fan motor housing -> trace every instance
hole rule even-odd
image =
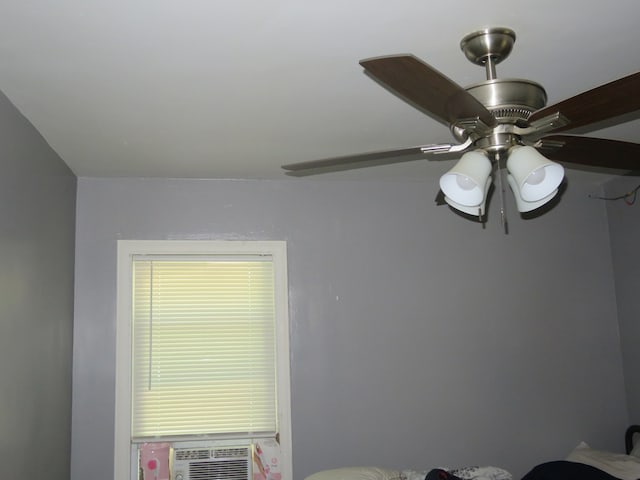
[[[461,142],[471,138],[476,146],[489,150],[498,151],[506,149],[520,141],[514,131],[514,127],[527,127],[529,118],[532,113],[546,106],[547,96],[543,87],[535,82],[523,79],[497,79],[495,66],[509,56],[515,41],[515,33],[510,28],[499,28],[488,28],[474,32],[464,37],[460,44],[461,48],[468,60],[475,64],[484,66],[486,70],[487,80],[467,87],[465,90],[482,104],[496,120],[497,125],[491,128],[485,125],[479,125],[472,119],[463,119],[451,125],[451,130],[455,138]]]
[[[509,125],[521,127],[526,127],[532,113],[544,107],[547,101],[546,92],[542,86],[535,82],[524,79],[491,79],[470,86],[465,89],[469,93],[487,108],[496,119],[499,125],[490,131],[482,133],[475,130],[467,130],[463,124],[453,124],[450,131],[458,141],[462,142],[471,135],[477,146],[491,150],[500,150],[512,146],[516,141],[513,135],[508,133]]]
[[[546,91],[538,83],[522,79],[492,79],[470,86],[465,89],[479,101],[501,122],[515,123],[521,120],[527,120],[531,113],[545,106],[547,99]]]

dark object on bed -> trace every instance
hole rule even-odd
[[[424,480],[462,480],[462,479],[445,470],[441,469],[433,469],[429,471]]]
[[[544,463],[537,466],[524,476],[522,480],[619,480],[619,479],[593,466],[575,462],[562,460]]]
[[[625,431],[625,442],[626,454],[630,454],[634,447],[634,434],[640,433],[640,425],[632,425]]]

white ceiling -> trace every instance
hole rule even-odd
[[[467,62],[458,44],[464,35],[489,25],[514,28],[517,38],[511,57],[498,66],[498,77],[529,78],[545,86],[551,104],[638,70],[640,63],[640,0],[585,1],[575,0],[502,1],[378,0],[3,0],[0,10],[0,88],[25,115],[78,176],[122,176],[224,178],[287,178],[280,165],[340,155],[452,141],[447,128],[407,105],[367,77],[357,62],[366,57],[411,52],[463,86],[484,80],[484,69]],[[448,162],[419,162],[332,174],[333,178],[382,175],[429,176],[442,173]],[[640,119],[600,132],[597,136],[633,141],[640,141]]]

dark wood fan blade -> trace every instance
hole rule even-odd
[[[569,124],[559,127],[553,131],[565,131],[607,120],[640,110],[640,72],[638,72],[577,95],[554,105],[548,106],[533,113],[529,118],[529,123],[559,112],[569,120]]]
[[[283,169],[288,170],[287,175],[296,176],[303,176],[375,166],[412,161],[426,158],[420,146],[401,149],[371,152],[360,154],[335,157],[312,161],[291,164],[282,166]]]
[[[545,157],[556,161],[596,167],[630,170],[640,170],[640,144],[606,139],[565,135],[550,135],[542,138],[537,148]]]
[[[449,124],[461,119],[469,119],[478,118],[488,126],[494,126],[496,122],[494,117],[478,100],[457,84],[413,55],[395,55],[361,60],[359,63],[364,67],[367,73],[387,88],[415,107],[429,114],[442,123]]]

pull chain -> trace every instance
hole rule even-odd
[[[494,156],[496,162],[497,170],[496,174],[500,198],[500,212],[501,224],[504,230],[505,235],[508,234],[508,224],[506,216],[505,203],[505,199],[503,183],[503,178],[502,171],[500,163],[501,160],[499,152],[496,152]]]

